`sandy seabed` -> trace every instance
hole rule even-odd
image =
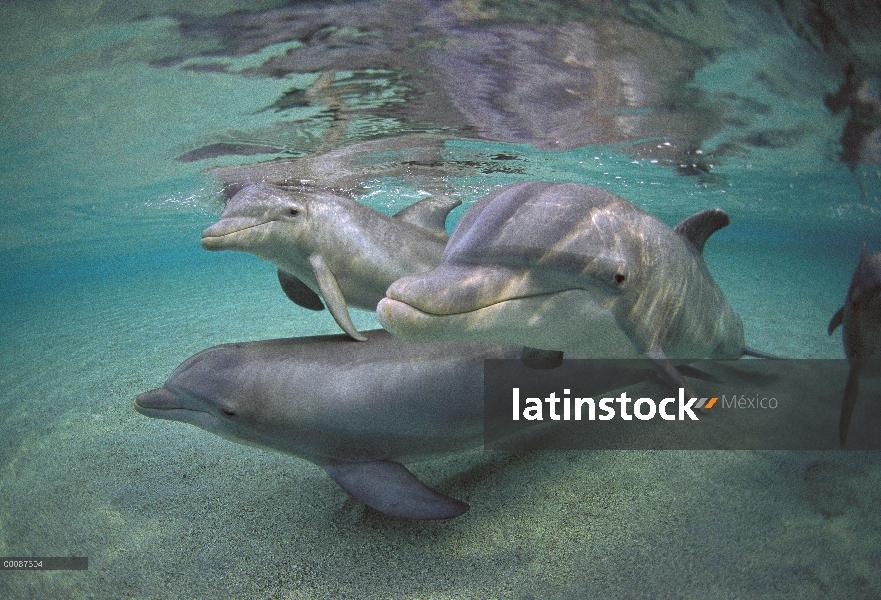
[[[0,597],[162,598],[177,597],[350,598],[815,597],[867,598],[881,596],[881,515],[881,455],[873,452],[697,451],[543,451],[518,453],[467,451],[445,459],[408,465],[427,484],[471,504],[471,511],[456,519],[436,522],[407,521],[381,515],[352,499],[317,467],[299,459],[234,444],[190,425],[144,418],[131,408],[136,394],[161,385],[178,363],[203,348],[223,342],[335,332],[328,313],[313,314],[291,305],[277,287],[272,267],[249,256],[192,249],[81,264],[58,272],[21,275],[3,303],[4,358],[0,391],[0,556],[88,556],[88,571],[2,572]],[[840,336],[827,337],[826,322],[841,301],[856,256],[739,245],[730,239],[708,250],[710,267],[745,322],[749,345],[790,357],[841,357]],[[371,313],[355,313],[358,328],[375,326]]]

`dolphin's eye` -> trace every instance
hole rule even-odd
[[[295,208],[290,208],[288,211],[289,216],[296,216],[299,214],[299,210]]]
[[[226,409],[221,409],[222,414],[227,417],[234,417],[237,415],[234,411]]]
[[[615,281],[617,284],[621,284],[625,281],[626,277],[624,274],[618,273],[614,276]]]

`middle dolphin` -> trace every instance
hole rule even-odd
[[[548,351],[561,351],[594,358],[628,358],[648,356],[670,381],[689,389],[669,359],[733,359],[745,354],[764,355],[745,347],[742,323],[709,273],[701,254],[709,235],[730,223],[726,212],[716,209],[703,211],[684,220],[673,229],[639,207],[607,191],[592,186],[543,182],[523,182],[504,186],[478,201],[464,214],[451,236],[441,264],[432,271],[400,279],[391,285],[376,311],[383,327],[407,341],[472,340],[517,343]]]
[[[348,306],[373,311],[389,285],[401,277],[426,271],[438,265],[448,239],[445,223],[448,213],[460,204],[460,200],[444,196],[429,197],[405,208],[392,217],[350,199],[327,192],[298,190],[262,183],[244,186],[228,203],[219,221],[202,232],[201,245],[208,250],[236,250],[249,252],[278,266],[278,277],[284,291],[294,303],[312,310],[323,310],[320,294],[338,325],[353,339],[361,341],[367,339],[354,328],[348,313]]]

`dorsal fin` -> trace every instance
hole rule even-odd
[[[730,220],[726,212],[720,209],[708,209],[694,214],[684,219],[675,226],[673,230],[688,240],[697,252],[702,255],[705,243],[711,235],[729,224]]]
[[[562,351],[548,351],[524,346],[521,353],[521,362],[530,369],[554,369],[562,365],[564,354]]]
[[[461,204],[461,200],[445,195],[431,196],[415,203],[403,209],[392,217],[397,218],[435,233],[447,235],[445,224],[448,213]]]

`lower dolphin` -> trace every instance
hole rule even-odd
[[[439,456],[480,445],[483,433],[483,360],[520,357],[521,346],[465,343],[410,344],[382,330],[366,331],[367,343],[351,343],[344,334],[228,344],[208,348],[183,362],[160,388],[139,395],[134,402],[135,409],[146,416],[189,423],[233,441],[298,456],[320,466],[353,497],[380,511],[393,516],[420,519],[454,518],[468,510],[467,504],[428,488],[399,462]]]

